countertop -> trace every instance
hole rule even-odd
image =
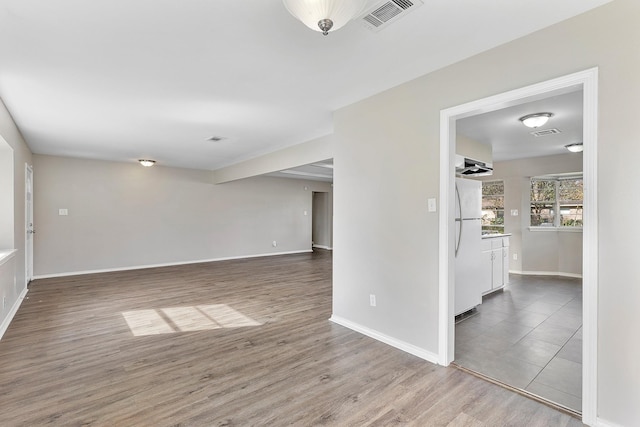
[[[494,234],[486,234],[482,235],[482,239],[486,239],[502,237],[508,237],[512,235],[511,233],[507,233],[499,234],[501,233],[498,233]]]

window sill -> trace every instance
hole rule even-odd
[[[531,226],[527,229],[532,232],[561,232],[578,233],[582,233],[583,229],[582,227],[533,227]]]
[[[0,265],[2,265],[14,256],[17,251],[16,249],[10,249],[8,250],[0,250]]]

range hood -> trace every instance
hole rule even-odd
[[[485,176],[492,175],[493,169],[491,163],[487,163],[464,157],[460,155],[456,155],[456,160],[455,164],[456,168],[456,174],[460,176]]]

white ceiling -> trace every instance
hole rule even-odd
[[[610,0],[426,0],[424,5],[376,34],[353,22],[326,37],[305,27],[288,13],[280,0],[0,0],[0,95],[34,153],[122,161],[151,158],[163,165],[193,168],[214,169],[332,132],[332,112],[339,108],[439,68],[596,7]],[[204,139],[214,135],[228,138],[216,143]]]
[[[461,119],[456,122],[456,132],[476,141],[492,146],[493,162],[568,153],[565,146],[569,144],[583,142],[583,90],[574,90],[573,92],[557,94],[545,98],[498,110]],[[527,128],[518,119],[524,115],[549,111],[554,114],[545,125],[535,129]],[[549,129],[557,129],[561,133],[537,137],[530,132]]]

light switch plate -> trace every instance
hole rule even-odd
[[[436,212],[437,209],[436,200],[435,198],[429,198],[428,201],[428,211],[431,212]]]
[[[511,209],[511,216],[518,216],[518,210],[516,209]]]

